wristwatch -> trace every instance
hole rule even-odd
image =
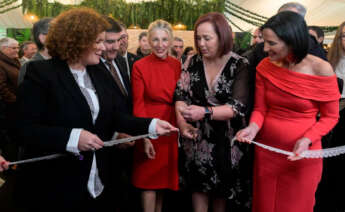
[[[204,108],[205,110],[204,118],[210,119],[212,114],[212,113],[209,109],[209,108],[205,106]]]

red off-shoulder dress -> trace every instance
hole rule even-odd
[[[310,149],[321,149],[321,137],[327,133],[334,127],[338,120],[338,101],[340,97],[338,89],[336,76],[318,76],[300,73],[296,72],[277,66],[269,61],[269,58],[265,58],[257,67],[256,81],[255,102],[254,110],[251,116],[250,122],[254,122],[261,128],[255,139],[259,142],[288,151],[292,151],[297,140],[303,137],[309,138],[312,142]],[[322,159],[304,159],[296,161],[289,161],[286,156],[256,147],[255,150],[254,173],[253,190],[253,212],[312,212],[315,201],[315,192],[322,175]],[[320,119],[316,118],[320,113]]]
[[[131,78],[133,97],[133,115],[139,117],[153,117],[167,121],[176,127],[176,116],[174,107],[173,96],[181,71],[181,66],[180,62],[170,56],[163,60],[152,54],[139,60],[134,64]],[[135,187],[143,189],[165,189],[178,190],[178,155],[177,134],[175,133],[168,136],[162,136],[157,139],[152,139],[151,141],[154,147],[156,154],[155,159],[148,159],[144,152],[144,143],[139,141],[135,143],[132,179],[132,182]]]

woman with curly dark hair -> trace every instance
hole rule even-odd
[[[105,142],[111,139],[115,131],[127,133],[133,135],[150,133],[163,134],[176,130],[171,125],[158,119],[136,118],[122,114],[117,112],[118,104],[116,91],[112,87],[110,74],[91,66],[99,63],[102,52],[105,48],[103,42],[105,38],[105,31],[109,25],[103,17],[91,9],[80,8],[82,9],[72,9],[61,14],[54,20],[50,27],[46,42],[47,47],[52,59],[43,61],[35,61],[28,64],[26,76],[19,90],[18,99],[18,135],[24,150],[24,157],[29,158],[55,153],[64,153],[65,157],[26,165],[22,167],[24,184],[19,186],[24,203],[29,211],[103,211],[112,204],[109,188],[110,181],[109,177],[111,148],[103,148]]]

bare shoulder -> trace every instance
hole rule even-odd
[[[326,61],[318,57],[312,55],[308,55],[306,59],[307,59],[307,61],[311,66],[313,74],[319,76],[331,76],[335,74],[331,65]]]

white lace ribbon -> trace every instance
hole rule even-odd
[[[302,152],[299,156],[303,157],[304,158],[325,158],[334,157],[343,154],[345,154],[345,145],[343,146],[316,150],[309,150]],[[250,141],[250,143],[252,143],[264,149],[274,152],[290,156],[294,156],[296,155],[292,152],[284,150],[274,147],[267,145],[254,141]],[[235,138],[237,137],[233,138],[233,141],[237,139]]]

